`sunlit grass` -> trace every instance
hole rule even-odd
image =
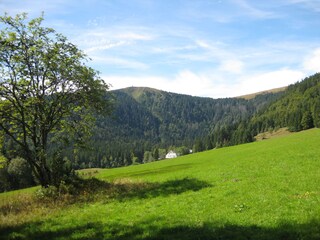
[[[1,212],[0,238],[9,239],[170,239],[320,239],[320,129],[314,129],[308,131],[254,143],[225,148],[153,163],[116,169],[104,169],[94,173],[97,178],[108,182],[108,184],[93,192],[87,191],[94,197],[84,198],[81,192],[82,200],[56,206],[38,204],[32,211],[13,212],[5,215]],[[18,199],[19,194],[8,194],[0,194],[0,199]],[[13,219],[18,221],[13,225]]]

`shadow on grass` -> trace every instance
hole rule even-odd
[[[71,239],[84,240],[88,239],[103,240],[133,240],[137,239],[146,240],[169,239],[182,240],[194,240],[192,239],[205,240],[231,239],[242,240],[256,239],[263,240],[296,240],[301,239],[316,240],[320,239],[320,224],[316,221],[312,221],[306,224],[293,224],[285,223],[273,228],[267,228],[256,226],[241,226],[229,224],[222,225],[222,224],[205,223],[201,226],[196,227],[180,225],[169,227],[159,227],[156,222],[159,224],[159,220],[149,219],[148,220],[137,224],[136,226],[129,226],[122,224],[105,224],[98,222],[87,223],[83,225],[64,229],[62,225],[57,226],[53,223],[35,223],[12,228],[0,229],[0,239],[44,239],[48,240],[61,239]],[[42,230],[42,224],[47,226],[43,229],[48,229],[48,224],[52,224],[52,230]]]
[[[181,163],[178,165],[173,165],[159,168],[151,170],[149,168],[148,170],[136,171],[132,173],[126,173],[126,176],[131,177],[142,177],[151,175],[162,174],[166,174],[170,172],[174,172],[186,169],[188,169],[195,165],[195,164],[188,163],[182,164]]]
[[[213,186],[208,183],[194,178],[185,178],[181,179],[171,180],[161,183],[147,183],[143,182],[139,183],[135,182],[115,182],[113,186],[117,193],[116,193],[115,197],[120,200],[124,200],[132,198],[150,198],[159,197],[159,196],[163,197],[175,194],[181,194],[188,191],[197,191]]]
[[[185,178],[181,179],[169,180],[165,182],[157,183],[159,182],[150,182],[136,181],[126,178],[117,180],[113,182],[107,182],[99,180],[95,178],[81,180],[79,184],[74,186],[76,190],[73,194],[78,198],[75,200],[85,200],[89,201],[93,200],[114,199],[122,201],[127,200],[134,198],[150,198],[162,196],[166,196],[174,194],[181,194],[188,191],[198,191],[204,188],[211,187],[212,185],[204,181],[199,180],[194,178]]]
[[[188,191],[198,191],[211,185],[204,181],[192,178],[186,178],[166,181],[161,183],[139,182],[128,179],[119,179],[112,183],[93,178],[88,179],[79,179],[72,185],[63,190],[50,192],[50,195],[46,196],[40,195],[40,198],[36,196],[27,196],[27,198],[21,198],[13,199],[4,204],[0,204],[0,217],[8,217],[19,214],[28,213],[32,214],[33,209],[52,208],[61,208],[71,204],[78,203],[100,201],[108,201],[113,200],[124,201],[132,199],[154,198],[160,196],[164,197],[174,194],[181,194]],[[60,192],[65,191],[65,194]]]

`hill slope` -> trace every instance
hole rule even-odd
[[[256,115],[251,121],[252,127],[259,132],[264,131],[270,128],[288,127],[292,131],[298,131],[314,127],[320,127],[320,72],[314,75],[306,78],[302,81],[289,86],[284,95],[263,111]]]
[[[80,162],[88,161],[86,167],[89,167],[88,159],[91,159],[92,166],[99,167],[110,167],[127,165],[131,163],[134,158],[139,162],[147,161],[145,153],[149,151],[153,154],[159,148],[166,149],[174,146],[179,147],[184,146],[188,149],[192,148],[198,139],[205,138],[209,133],[222,126],[231,125],[249,118],[255,113],[266,105],[280,97],[282,93],[260,95],[253,99],[249,100],[233,98],[223,99],[215,99],[196,97],[166,92],[148,88],[136,88],[132,87],[115,91],[113,93],[116,100],[116,104],[114,114],[112,118],[99,118],[95,132],[93,142],[94,152],[87,152],[79,155]]]
[[[318,73],[306,78],[301,81],[291,85],[281,94],[279,98],[266,104],[265,107],[257,111],[251,118],[233,125],[228,125],[213,132],[208,139],[208,141],[212,142],[211,145],[217,145],[216,142],[220,142],[219,146],[229,146],[252,141],[258,134],[268,132],[276,131],[281,128],[288,128],[290,132],[295,132],[308,129],[315,127],[320,127],[320,74]]]
[[[272,93],[284,92],[287,88],[288,87],[279,87],[281,88],[276,88],[272,89],[259,92],[255,93],[248,94],[246,95],[242,95],[237,98],[241,98],[248,99],[246,100],[252,99],[259,95],[262,95]]]
[[[304,239],[315,240],[320,238],[320,182],[319,178],[320,160],[320,129],[306,131],[260,142],[219,149],[169,160],[122,168],[99,170],[98,178],[108,180],[118,191],[109,193],[110,186],[103,194],[96,193],[99,199],[92,196],[85,202],[52,209],[44,205],[35,210],[31,205],[26,208],[20,207],[18,211],[12,210],[4,215],[3,206],[0,204],[0,239],[41,239],[45,237],[47,240],[60,239],[170,239],[259,239],[263,240],[286,239]],[[19,193],[9,194],[0,194],[0,203],[7,201],[14,195],[18,199]]]

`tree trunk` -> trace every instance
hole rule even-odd
[[[46,188],[47,187],[50,185],[52,185],[52,179],[51,172],[48,168],[48,167],[43,164],[41,166],[35,165],[33,168],[35,174],[41,186]]]

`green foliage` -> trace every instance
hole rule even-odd
[[[181,156],[186,155],[190,153],[190,149],[189,148],[185,146],[180,146],[182,147],[178,147],[174,148],[174,151],[178,154],[176,155]]]
[[[0,169],[4,167],[6,160],[6,158],[4,156],[0,155]]]
[[[0,168],[0,192],[11,191],[9,190],[15,189],[12,186],[12,184],[10,176],[7,170],[7,167],[4,163],[2,168]]]
[[[301,124],[303,130],[306,130],[314,127],[314,124],[312,115],[310,111],[306,111],[302,117]]]
[[[146,163],[151,162],[155,160],[152,153],[149,151],[145,151],[144,154],[143,162]]]
[[[205,150],[205,146],[202,140],[201,139],[197,139],[195,142],[193,149],[193,152],[201,152]]]
[[[314,125],[315,127],[320,128],[320,101],[315,101],[313,105],[312,111],[313,115]]]
[[[12,188],[15,189],[23,188],[28,187],[35,185],[34,177],[33,177],[31,168],[27,161],[22,158],[18,157],[11,160],[10,161],[7,168],[8,174],[10,175]]]
[[[76,148],[85,145],[93,124],[93,112],[109,111],[109,101],[105,98],[108,87],[98,75],[96,71],[84,64],[87,59],[86,55],[64,37],[53,29],[41,26],[44,17],[35,18],[27,22],[27,14],[21,14],[14,17],[6,15],[0,17],[1,30],[0,36],[0,130],[15,143],[16,152],[13,154],[22,156],[30,165],[35,176],[43,187],[55,183],[55,177],[60,174],[59,169],[50,168],[48,162],[56,161],[55,155],[69,144]]]
[[[26,160],[20,157],[15,158],[10,160],[8,160],[3,157],[2,156],[3,159],[2,168],[0,168],[0,192],[8,191],[16,189],[26,188],[27,187],[33,186],[37,183],[34,180],[30,166]]]
[[[35,194],[38,199],[43,200],[51,201],[52,200],[56,200],[59,196],[59,189],[55,186],[49,186],[46,188],[41,188],[37,190]]]

